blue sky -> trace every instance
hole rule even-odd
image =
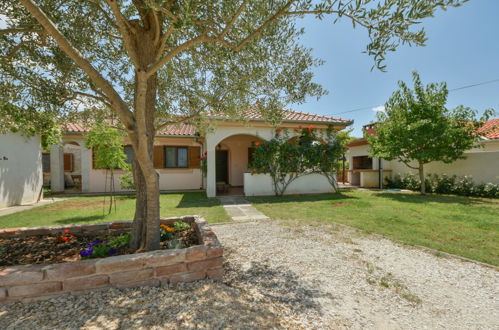
[[[376,118],[371,106],[384,104],[396,88],[398,79],[411,83],[411,72],[416,69],[420,74],[423,83],[445,81],[450,89],[499,78],[499,0],[473,0],[458,8],[451,8],[446,11],[438,11],[435,17],[425,20],[422,25],[426,31],[428,39],[426,47],[403,47],[386,57],[387,72],[371,71],[373,59],[362,52],[368,42],[367,32],[361,28],[353,30],[351,25],[347,20],[334,24],[326,18],[322,21],[309,17],[300,21],[300,25],[305,27],[305,34],[302,38],[302,44],[313,49],[313,55],[326,61],[325,65],[314,69],[316,82],[321,83],[330,93],[320,99],[311,98],[304,104],[291,106],[296,110],[327,115],[335,115],[341,112],[364,107],[370,109],[336,115],[341,117],[354,120],[354,136],[362,136],[361,127]],[[482,112],[489,107],[499,111],[499,82],[486,85],[450,92],[448,100],[448,108],[462,104]]]

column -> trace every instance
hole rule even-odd
[[[64,154],[62,146],[58,145],[50,145],[50,162],[51,184],[51,190],[54,192],[59,192],[64,191]]]
[[[81,147],[81,172],[82,188],[82,192],[89,192],[90,190],[90,180],[91,158],[91,149],[85,148],[84,144],[82,142]]]
[[[207,165],[206,191],[207,197],[216,197],[216,154],[215,149],[216,145],[213,142],[214,136],[208,135],[206,138]]]

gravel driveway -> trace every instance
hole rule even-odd
[[[342,226],[301,226],[295,222],[282,223],[263,221],[250,223],[235,223],[214,226],[216,233],[227,249],[226,275],[223,283],[203,282],[181,285],[175,288],[113,289],[25,304],[17,303],[0,307],[0,328],[83,328],[87,329],[108,328],[294,328],[373,329],[499,329],[499,274],[496,270],[457,259],[438,256],[415,248],[408,248],[378,237],[368,236]]]

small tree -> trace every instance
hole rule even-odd
[[[255,151],[253,155],[253,161],[249,165],[252,173],[268,173],[271,177],[276,196],[282,196],[290,184],[300,177],[313,173],[320,173],[324,175],[335,191],[337,187],[336,172],[339,166],[339,162],[345,149],[341,139],[337,137],[331,127],[324,132],[316,130],[311,126],[297,131],[298,135],[294,141],[290,140],[288,132],[281,129],[277,129],[274,138],[267,142],[257,142]]]
[[[123,132],[115,128],[111,127],[104,122],[97,122],[92,128],[87,137],[86,146],[93,149],[94,153],[95,168],[102,168],[106,169],[106,178],[108,170],[110,173],[110,190],[111,194],[110,199],[110,203],[108,213],[112,212],[113,200],[115,205],[114,191],[115,193],[114,180],[114,169],[130,170],[131,166],[126,161],[127,157],[124,151],[124,147],[122,143],[124,136]]]
[[[385,112],[378,112],[378,122],[376,126],[376,134],[367,136],[371,149],[372,155],[390,160],[396,159],[404,163],[410,168],[418,170],[421,183],[421,193],[425,195],[424,165],[434,161],[441,161],[445,163],[451,163],[458,159],[464,158],[464,152],[476,145],[480,138],[477,129],[483,124],[483,120],[489,116],[489,112],[485,111],[484,118],[478,121],[476,112],[469,108],[460,105],[451,111],[445,107],[448,91],[446,83],[430,84],[424,87],[417,72],[413,72],[414,89],[412,90],[403,82],[399,82],[400,89],[394,93],[385,105]]]
[[[289,184],[301,176],[305,174],[303,170],[305,158],[300,155],[300,147],[292,144],[288,142],[289,138],[287,131],[283,132],[278,128],[274,138],[267,142],[255,142],[255,151],[253,154],[253,160],[250,166],[252,173],[268,173],[271,177],[275,194],[277,196],[283,195]]]

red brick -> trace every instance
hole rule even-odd
[[[113,284],[123,284],[133,282],[141,281],[153,277],[154,273],[153,268],[147,268],[145,269],[136,270],[130,271],[113,273],[109,275],[110,283]]]
[[[223,268],[214,268],[216,269],[211,269],[207,270],[207,277],[214,280],[220,280],[223,278],[224,270]]]
[[[159,277],[169,275],[185,272],[187,272],[187,269],[186,264],[182,263],[168,266],[158,267],[155,270],[155,276]]]
[[[114,222],[110,223],[109,228],[110,229],[119,229],[130,228],[131,224],[130,222],[124,221],[116,221],[118,222]]]
[[[141,287],[148,286],[159,286],[160,284],[160,280],[156,278],[151,278],[140,281],[132,282],[125,283],[115,284],[116,287],[121,288]]]
[[[0,230],[0,237],[3,238],[9,238],[17,235],[21,230],[21,228],[8,228]]]
[[[96,262],[96,273],[111,273],[132,270],[140,269],[144,267],[145,261],[144,255],[140,253],[138,254],[126,255],[104,258]]]
[[[10,285],[14,285],[26,283],[30,283],[42,281],[43,277],[42,266],[16,266],[14,267],[10,267],[0,270],[0,286]]]
[[[198,271],[222,267],[223,262],[223,258],[219,257],[218,258],[214,258],[195,262],[188,263],[186,268],[190,271]]]
[[[105,286],[109,283],[109,277],[106,275],[92,275],[94,276],[89,276],[77,278],[66,279],[63,283],[63,287],[64,291],[73,291],[91,289],[100,287]]]
[[[184,250],[159,250],[157,251],[149,252],[145,258],[145,262],[146,266],[150,266],[155,267],[171,265],[181,263],[185,261],[186,255]]]
[[[209,248],[206,253],[207,258],[218,257],[223,256],[223,248]]]
[[[186,251],[186,261],[193,261],[202,260],[206,258],[206,252],[207,248],[204,246],[194,246],[196,247],[187,248]]]
[[[23,230],[23,234],[26,236],[34,236],[47,235],[51,234],[51,232],[48,228],[44,227],[41,227],[37,228],[30,228],[26,230]]]
[[[62,280],[68,278],[85,276],[95,274],[96,270],[95,263],[96,265],[96,260],[84,260],[86,261],[81,261],[59,264],[55,265],[51,265],[44,268],[46,280]]]
[[[103,232],[108,230],[108,224],[85,224],[87,225],[83,225],[81,228],[83,232]]]
[[[206,276],[206,272],[202,271],[198,272],[196,272],[177,274],[173,275],[169,277],[169,281],[171,284],[175,284],[181,282],[191,282],[204,279]]]
[[[35,283],[23,285],[13,286],[8,289],[8,297],[36,296],[41,295],[57,292],[62,290],[62,282],[43,282],[41,283]]]

